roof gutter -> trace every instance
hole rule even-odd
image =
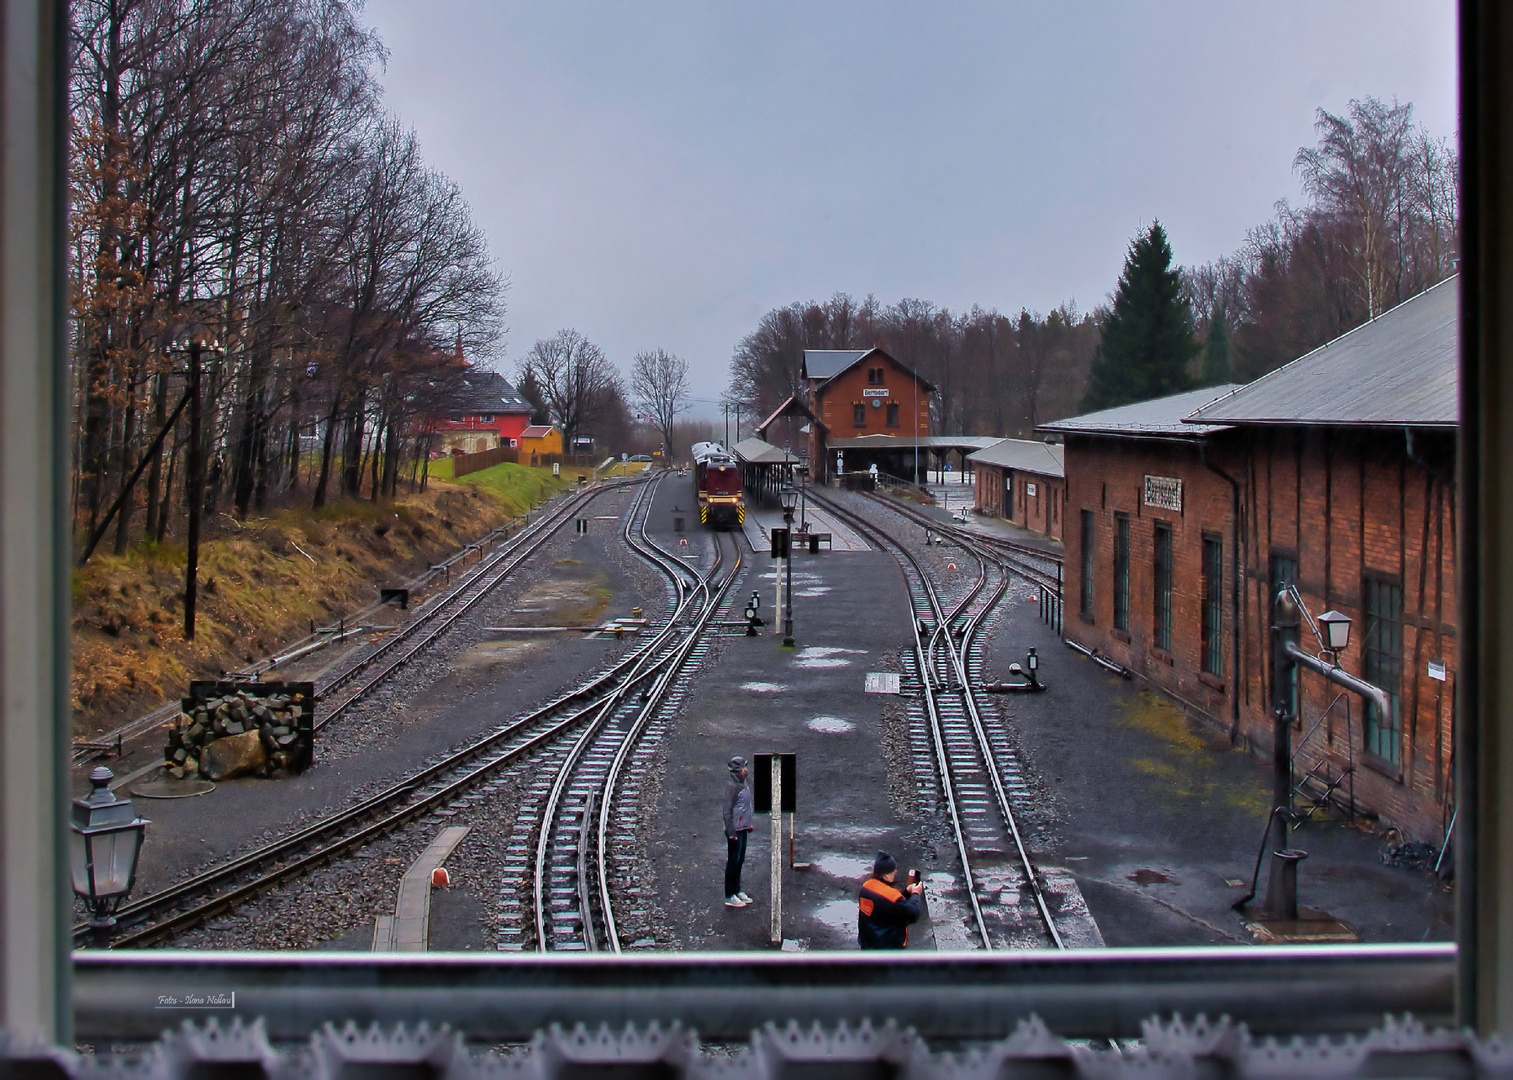
[[[1232,532],[1231,541],[1233,568],[1231,574],[1231,614],[1230,625],[1231,647],[1231,719],[1228,733],[1231,745],[1238,739],[1240,720],[1240,585],[1242,565],[1240,550],[1243,534],[1240,518],[1240,486],[1237,480],[1208,459],[1206,441],[1198,441],[1200,463],[1230,484],[1232,500]]]

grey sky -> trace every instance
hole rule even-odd
[[[461,184],[511,284],[504,371],[540,338],[574,325],[626,369],[635,351],[662,346],[690,360],[698,397],[719,397],[733,346],[770,307],[843,291],[889,303],[910,295],[952,308],[1047,309],[1067,299],[1088,310],[1112,291],[1129,238],[1155,216],[1165,223],[1180,262],[1199,263],[1234,249],[1280,198],[1299,198],[1291,161],[1298,146],[1313,143],[1314,109],[1342,110],[1353,96],[1411,101],[1433,135],[1455,135],[1455,18],[1450,0],[1331,3],[843,3],[498,3],[485,0],[370,0],[365,14],[392,52],[384,78],[389,106],[418,130],[428,159]]]

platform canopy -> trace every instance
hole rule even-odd
[[[731,452],[741,463],[749,465],[796,465],[802,463],[802,459],[795,455],[763,440],[756,438],[749,438],[735,444]]]
[[[895,449],[927,449],[940,453],[954,451],[966,454],[985,449],[1001,441],[995,437],[962,436],[897,436],[880,434],[849,438],[832,438],[827,441],[829,450],[864,449],[884,450]]]

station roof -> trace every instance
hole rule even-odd
[[[827,441],[828,449],[913,449],[917,447],[923,449],[977,451],[1001,441],[994,437],[964,436],[895,436],[884,433],[851,438],[832,438]]]
[[[735,444],[731,451],[736,458],[745,464],[766,465],[799,464],[801,459],[777,446],[757,438],[748,438]]]
[[[934,386],[921,376],[879,347],[866,349],[836,350],[805,350],[803,354],[803,373],[806,380],[828,383],[868,356],[876,355],[884,358],[917,381],[921,388],[934,392]]]
[[[1064,477],[1064,447],[1059,444],[1050,444],[1040,441],[1006,438],[968,456],[968,460],[975,463],[1055,477]]]
[[[1224,384],[1170,396],[1106,409],[1039,425],[1036,430],[1054,434],[1082,434],[1141,437],[1168,437],[1194,439],[1225,428],[1226,424],[1209,423],[1193,424],[1184,422],[1194,411],[1239,388],[1238,384]]]
[[[1459,423],[1458,362],[1458,276],[1453,276],[1351,331],[1192,413],[1191,421],[1255,425],[1312,425],[1456,427]]]

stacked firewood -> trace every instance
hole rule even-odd
[[[200,776],[216,781],[247,775],[276,779],[287,776],[309,755],[298,721],[307,706],[306,695],[299,692],[262,695],[244,690],[204,699],[181,714],[175,727],[170,729],[165,754],[165,770],[173,779]]]

